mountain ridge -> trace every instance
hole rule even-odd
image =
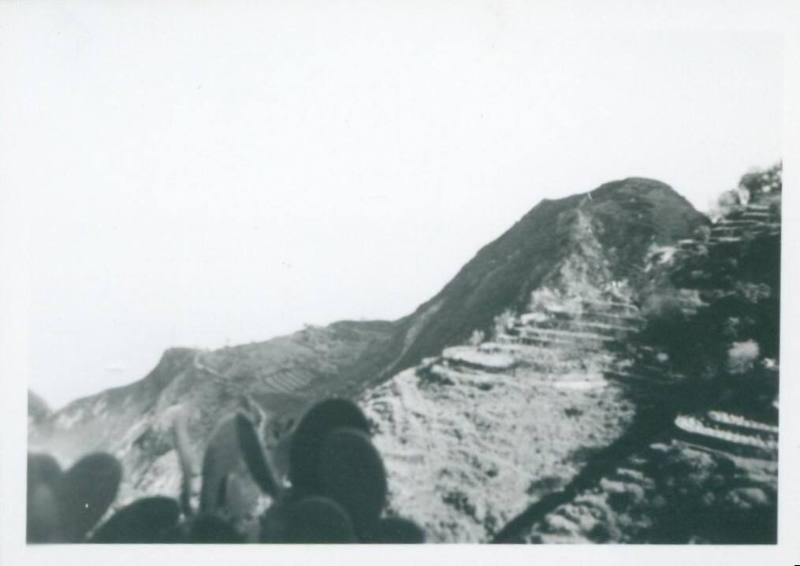
[[[32,448],[46,450],[67,461],[88,450],[106,450],[120,457],[129,473],[128,495],[178,489],[176,477],[164,484],[164,478],[177,475],[178,465],[170,446],[169,423],[173,410],[191,409],[190,428],[197,448],[202,446],[221,415],[237,409],[249,412],[257,423],[270,423],[263,433],[274,443],[291,426],[296,416],[317,399],[334,395],[354,397],[449,346],[465,342],[473,332],[489,332],[500,314],[525,307],[532,291],[546,284],[557,287],[567,280],[592,278],[592,285],[619,279],[636,279],[631,265],[639,262],[653,245],[666,244],[687,236],[709,221],[668,185],[649,179],[634,177],[606,183],[589,192],[538,203],[497,239],[482,247],[437,294],[406,316],[394,321],[340,321],[324,327],[309,327],[289,335],[258,342],[210,351],[170,347],[153,370],[135,382],[74,401],[31,429],[28,440]],[[604,269],[595,269],[598,257],[604,262]]]
[[[653,235],[653,243],[668,243],[693,232],[697,227],[708,224],[708,219],[692,207],[691,203],[666,184],[655,180],[638,177],[631,177],[603,184],[591,191],[554,200],[542,200],[500,236],[480,249],[439,292],[399,322],[413,327],[430,307],[440,312],[454,293],[465,295],[464,302],[475,309],[460,318],[456,312],[453,320],[419,329],[411,345],[406,347],[386,373],[396,372],[439,350],[446,344],[465,340],[473,330],[487,330],[494,319],[505,308],[521,308],[530,292],[544,280],[553,264],[564,257],[563,241],[554,237],[558,232],[558,216],[586,202],[586,208],[599,215],[598,221],[603,229],[599,236],[601,244],[608,247],[618,247],[621,233],[636,232],[639,241],[619,245],[622,253],[620,264],[613,266],[616,275],[621,275],[628,264],[641,260],[650,242],[641,241]],[[632,208],[634,214],[650,215],[641,222],[620,221],[620,214]],[[499,255],[511,260],[494,272],[490,263]],[[532,258],[544,258],[541,269],[529,264]],[[652,207],[658,205],[660,213],[658,223],[652,219]],[[453,310],[463,312],[462,305],[456,300]],[[490,293],[481,292],[480,284],[494,291]],[[642,229],[631,231],[630,227],[638,223]],[[473,284],[477,288],[473,296],[469,296]],[[615,197],[629,200],[620,204]],[[420,342],[420,336],[429,340]],[[650,230],[655,226],[661,229]]]
[[[374,441],[386,459],[390,480],[390,510],[419,521],[433,542],[624,542],[697,540],[735,542],[774,540],[777,430],[776,424],[778,304],[774,290],[779,289],[780,183],[765,175],[778,200],[752,196],[715,224],[671,245],[640,230],[627,250],[611,244],[585,201],[558,224],[556,234],[568,257],[556,263],[524,307],[496,322],[493,332],[474,336],[467,345],[449,347],[359,397],[372,423]],[[720,513],[731,519],[711,528]],[[641,203],[629,202],[640,221]],[[754,520],[764,524],[752,530]]]

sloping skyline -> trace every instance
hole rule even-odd
[[[540,200],[587,191],[604,182],[629,176],[648,176],[668,183],[703,211],[750,167],[767,166],[780,159],[783,62],[781,36],[758,32],[548,29],[501,12],[486,20],[460,19],[444,6],[424,13],[396,9],[330,8],[311,13],[265,5],[246,15],[211,6],[201,12],[175,3],[156,13],[125,4],[103,7],[78,4],[40,7],[46,13],[29,24],[11,73],[11,129],[18,140],[9,157],[11,185],[29,188],[31,249],[31,388],[57,407],[74,398],[141,378],[169,346],[213,347],[255,341],[343,318],[398,318],[437,292],[480,247],[500,234]]]

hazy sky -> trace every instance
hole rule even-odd
[[[456,3],[317,2],[307,10],[292,2],[231,3],[75,3],[29,3],[22,29],[12,40],[13,56],[4,59],[9,129],[15,137],[6,161],[6,180],[29,195],[31,306],[31,387],[54,405],[144,376],[169,346],[216,347],[258,340],[343,318],[397,318],[437,292],[480,247],[495,238],[540,200],[586,191],[606,181],[633,175],[654,177],[669,183],[702,209],[753,165],[769,165],[781,157],[782,39],[765,33],[541,27],[536,11],[504,11],[502,1],[481,12],[460,12]]]

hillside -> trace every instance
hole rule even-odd
[[[302,409],[321,397],[377,395],[374,388],[394,375],[451,346],[463,343],[476,332],[492,335],[499,315],[507,314],[507,334],[513,337],[512,318],[523,325],[533,323],[531,333],[548,338],[537,347],[551,351],[559,371],[577,364],[575,384],[516,392],[513,383],[495,389],[497,420],[504,423],[503,411],[517,411],[535,427],[540,420],[523,401],[528,398],[552,414],[553,430],[541,431],[543,438],[554,434],[568,438],[548,474],[566,479],[580,467],[572,452],[595,449],[613,440],[624,429],[633,408],[614,388],[595,388],[595,373],[613,361],[613,351],[605,349],[604,335],[618,338],[611,312],[576,316],[574,328],[518,318],[552,303],[567,309],[582,308],[579,299],[591,294],[599,301],[621,301],[635,312],[643,262],[651,247],[670,244],[688,236],[709,221],[666,184],[651,180],[632,178],[605,184],[592,192],[538,204],[504,234],[481,250],[439,293],[408,316],[396,322],[339,322],[323,328],[309,328],[286,337],[208,352],[189,349],[170,349],[151,373],[140,381],[73,402],[30,430],[30,449],[51,452],[65,465],[87,451],[105,450],[119,457],[126,472],[121,501],[143,494],[177,494],[178,468],[169,429],[176,411],[189,413],[189,431],[197,448],[205,444],[216,421],[236,408],[253,416],[267,442],[278,450],[277,463],[283,465],[280,439]],[[446,415],[448,401],[461,410],[460,396],[474,390],[470,386],[450,389],[455,399],[413,396],[413,402]],[[585,413],[608,423],[596,430],[569,416]],[[388,389],[411,378],[412,370],[385,384]],[[511,505],[496,517],[499,522],[517,507]],[[532,305],[532,291],[547,291],[537,296],[541,305]],[[466,446],[467,453],[480,453],[479,446]],[[505,408],[506,391],[515,400]],[[575,335],[580,347],[571,347]],[[513,433],[506,441],[516,443]]]
[[[432,540],[440,542],[485,542],[530,503],[569,482],[579,472],[590,455],[612,443],[632,425],[636,408],[621,383],[607,379],[604,372],[620,365],[612,345],[638,323],[637,309],[629,302],[621,302],[610,293],[587,300],[570,292],[549,291],[540,294],[522,314],[508,317],[493,339],[476,345],[451,347],[416,368],[405,371],[363,396],[362,402],[373,424],[375,440],[386,460],[391,484],[390,504],[394,512],[411,516],[422,523]]]
[[[526,306],[531,292],[548,280],[556,278],[565,261],[576,253],[583,244],[574,237],[582,219],[588,222],[597,246],[603,250],[605,281],[627,279],[634,281],[650,246],[671,243],[689,236],[699,227],[708,224],[707,218],[693,208],[691,204],[666,184],[651,179],[630,178],[604,184],[590,192],[556,200],[543,200],[500,237],[480,250],[440,292],[399,323],[401,328],[385,356],[389,374],[414,365],[424,357],[437,354],[446,346],[463,342],[476,330],[490,331],[495,317],[506,310],[520,310]]]
[[[370,365],[370,352],[386,340],[392,329],[392,323],[343,321],[323,328],[310,327],[294,334],[263,342],[210,351],[176,348],[167,351],[156,366],[145,378],[126,386],[115,388],[75,401],[29,428],[30,450],[50,452],[65,466],[87,452],[98,450],[110,452],[120,459],[126,472],[121,502],[142,494],[177,493],[179,482],[179,465],[173,449],[170,426],[177,411],[187,412],[192,440],[199,454],[218,420],[234,410],[245,411],[264,426],[276,415],[297,414],[315,399],[340,393],[347,385],[346,376],[358,372],[361,364]]]
[[[588,198],[554,230],[568,235],[561,247],[571,253],[545,276],[522,307],[495,320],[491,332],[473,335],[471,343],[446,349],[362,396],[389,469],[392,507],[398,514],[415,517],[435,541],[570,542],[767,542],[774,540],[777,476],[776,366],[779,322],[780,196],[756,191],[715,221],[672,243],[653,235],[631,239],[626,247],[615,246],[609,231],[621,239],[626,231],[603,230],[607,205],[596,208]],[[776,183],[767,171],[764,183]]]
[[[614,191],[627,188],[622,184],[610,187],[598,197],[587,196],[558,216],[559,223],[553,227],[561,256],[529,294],[525,303],[494,318],[489,332],[473,334],[469,344],[448,348],[368,392],[361,399],[373,424],[376,444],[385,456],[393,489],[390,499],[393,511],[420,520],[432,539],[441,542],[487,542],[512,518],[534,502],[569,483],[584,468],[590,456],[628,434],[636,423],[637,404],[630,394],[629,380],[636,378],[628,370],[635,361],[625,355],[621,346],[641,329],[644,320],[637,303],[641,300],[636,284],[641,278],[648,249],[669,240],[654,227],[648,230],[638,223],[641,237],[611,245],[606,227],[608,209],[616,207]]]
[[[672,421],[629,451],[608,459],[608,465],[585,475],[562,492],[552,504],[519,516],[516,525],[506,530],[501,540],[525,542],[748,543],[775,544],[777,535],[779,349],[781,222],[781,165],[744,176],[737,191],[727,195],[727,204],[709,231],[679,242],[677,248],[657,250],[650,265],[653,279],[661,283],[662,295],[650,304],[647,326],[638,338],[639,346],[661,349],[668,369],[684,374],[685,380],[669,395],[658,396],[661,406],[671,409]],[[666,370],[650,369],[650,378]],[[694,296],[690,309],[684,298]]]

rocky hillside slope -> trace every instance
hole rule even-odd
[[[412,516],[423,524],[433,541],[489,541],[510,519],[544,496],[563,487],[579,474],[592,453],[600,451],[630,431],[635,421],[636,403],[631,394],[631,382],[640,391],[642,377],[632,369],[649,355],[632,356],[622,348],[630,335],[640,331],[643,321],[638,304],[647,278],[644,270],[650,249],[687,237],[706,222],[692,211],[678,208],[676,194],[661,184],[636,179],[610,184],[568,203],[561,200],[548,210],[548,236],[537,244],[551,260],[515,274],[517,286],[512,301],[504,297],[505,312],[494,314],[487,325],[474,313],[465,312],[461,318],[475,322],[471,333],[464,332],[451,339],[464,342],[471,336],[471,344],[448,348],[361,397],[375,429],[376,443],[385,455],[393,488],[391,503],[397,513]],[[486,250],[524,244],[517,230],[523,230],[528,217]],[[462,271],[465,283],[484,266],[480,255]],[[470,290],[486,301],[492,300],[479,282]],[[645,382],[646,388],[661,386],[668,377]],[[495,271],[489,270],[483,276],[491,281]]]
[[[525,306],[497,319],[490,334],[475,333],[471,344],[449,348],[369,392],[362,398],[375,427],[376,442],[386,457],[393,488],[391,504],[398,513],[416,518],[437,541],[578,542],[768,542],[774,538],[777,477],[777,418],[773,403],[776,393],[780,240],[779,189],[776,194],[755,190],[716,221],[669,245],[652,237],[639,240],[640,249],[622,251],[602,239],[592,200],[586,197],[575,211],[564,247],[571,252],[546,275]],[[774,185],[773,174],[766,172],[762,184]]]
[[[600,453],[606,459],[555,495],[547,505],[529,508],[499,537],[504,541],[530,542],[743,543],[776,543],[777,530],[780,243],[781,165],[746,175],[712,226],[694,238],[681,240],[676,247],[656,250],[648,269],[661,285],[661,294],[648,300],[648,324],[638,338],[638,348],[655,348],[661,351],[662,366],[641,368],[649,379],[679,372],[685,378],[668,393],[655,396],[666,425],[649,435],[641,434],[626,446]],[[638,408],[643,415],[656,416],[655,404]]]
[[[411,513],[425,528],[430,539],[439,542],[478,542],[490,540],[503,525],[539,498],[566,485],[580,471],[588,456],[615,441],[632,423],[636,407],[626,396],[622,384],[605,378],[605,372],[621,364],[612,345],[637,326],[639,318],[635,305],[607,295],[590,299],[567,292],[553,292],[534,299],[534,304],[519,316],[508,317],[494,339],[476,345],[447,347],[442,354],[402,373],[364,396],[362,402],[374,426],[375,441],[385,458],[392,488],[390,505],[398,514]]]
[[[293,335],[257,343],[211,351],[176,348],[167,351],[153,370],[140,381],[78,400],[29,426],[29,446],[31,450],[51,453],[66,467],[82,455],[97,450],[109,452],[119,458],[125,471],[120,503],[145,494],[177,494],[180,480],[179,465],[173,446],[171,426],[177,412],[187,412],[190,436],[199,455],[219,420],[235,410],[243,411],[261,425],[263,436],[274,439],[291,420],[272,419],[277,415],[296,415],[315,399],[345,393],[350,385],[345,378],[371,363],[370,352],[388,339],[393,327],[390,322],[339,322],[324,328],[309,327]]]
[[[446,347],[460,344],[476,332],[497,339],[479,352],[449,351],[450,357],[479,356],[474,377],[457,369],[449,379],[479,380],[483,361],[511,356],[521,372],[531,373],[537,388],[516,392],[517,380],[495,372],[493,380],[507,382],[507,388],[485,383],[447,389],[459,407],[461,396],[479,392],[495,399],[495,421],[514,425],[501,414],[518,411],[521,427],[536,426],[539,421],[523,399],[534,399],[556,428],[536,430],[543,437],[573,437],[554,455],[545,475],[524,473],[514,479],[534,495],[551,484],[529,487],[530,482],[546,476],[568,479],[580,463],[573,451],[584,448],[584,453],[607,443],[623,430],[632,410],[615,387],[606,386],[600,370],[617,364],[613,346],[638,323],[635,304],[642,262],[652,246],[672,244],[709,222],[669,186],[648,179],[632,178],[603,185],[589,193],[540,203],[497,240],[486,246],[434,297],[409,316],[395,322],[343,322],[264,342],[208,352],[186,349],[170,349],[150,374],[136,383],[73,402],[30,429],[30,449],[52,452],[66,465],[85,452],[102,449],[119,456],[125,470],[122,501],[142,494],[177,493],[178,469],[169,428],[176,411],[188,412],[190,432],[197,448],[205,443],[219,417],[235,409],[246,411],[258,423],[267,443],[278,447],[277,464],[283,462],[278,439],[304,407],[322,397],[334,395],[357,396],[367,392],[372,413],[378,415],[380,392],[372,389],[404,369],[416,367],[425,356],[439,356]],[[504,510],[478,510],[483,531],[470,531],[468,539],[485,539],[492,531],[492,521],[499,524],[517,507],[511,504]],[[411,390],[404,405],[438,411],[449,402],[435,391],[417,395]],[[574,384],[551,384],[550,372],[574,376]],[[388,389],[414,379],[415,369],[384,385]],[[570,320],[536,319],[560,307]],[[551,360],[546,370],[519,360]],[[442,538],[461,536],[459,528],[442,529]],[[518,449],[516,436],[509,434],[507,449]],[[403,436],[384,422],[384,434]],[[595,296],[596,308],[579,300]],[[479,453],[478,446],[465,445],[467,452]],[[514,465],[522,469],[530,462],[524,458]],[[404,426],[430,426],[424,421]],[[458,494],[449,496],[452,501],[464,499]],[[506,321],[495,331],[504,312]],[[593,415],[585,421],[575,415]]]
[[[556,200],[543,200],[500,237],[480,250],[440,292],[399,323],[401,328],[384,356],[386,367],[383,377],[416,364],[422,358],[438,354],[444,347],[463,342],[476,330],[489,332],[496,316],[507,310],[518,311],[526,307],[532,291],[556,279],[571,257],[583,253],[586,243],[580,239],[587,226],[592,232],[592,245],[603,250],[602,265],[605,280],[636,280],[650,245],[668,244],[690,236],[698,228],[707,224],[708,220],[668,185],[654,180],[639,178],[629,178],[605,184],[587,193]],[[569,279],[571,274],[564,272],[564,278]]]

